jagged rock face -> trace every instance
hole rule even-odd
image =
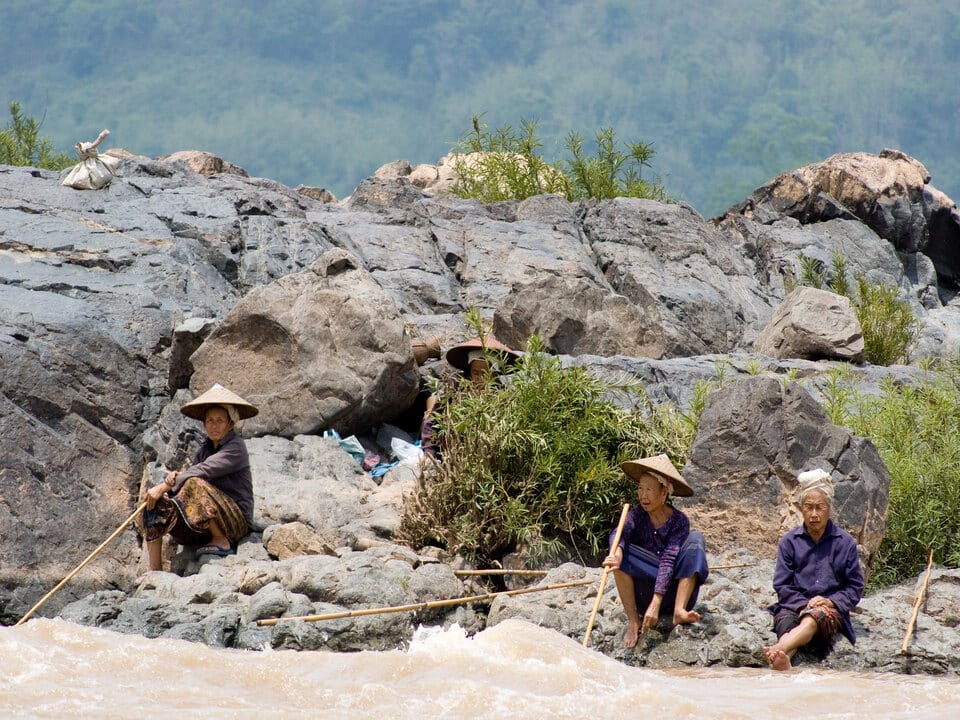
[[[583,221],[583,230],[611,287],[640,307],[657,314],[666,340],[665,355],[672,357],[731,351],[740,346],[760,323],[758,308],[767,305],[766,293],[755,279],[751,265],[732,248],[726,238],[689,207],[681,204],[671,205],[654,201],[619,198],[590,208]]]
[[[784,216],[795,217],[804,225],[832,219],[858,219],[903,253],[922,252],[932,259],[941,281],[955,284],[960,274],[960,260],[957,256],[957,246],[960,241],[960,216],[955,203],[929,184],[930,175],[920,162],[898,151],[885,150],[878,155],[863,153],[840,153],[820,162],[781,175],[757,190],[744,202],[731,208],[730,213],[752,217],[766,224]]]
[[[760,334],[754,344],[754,351],[777,358],[835,359],[858,363],[863,362],[864,348],[863,332],[849,298],[828,291],[807,287],[798,287],[789,293]]]
[[[836,487],[832,518],[857,539],[866,573],[885,533],[890,476],[873,443],[831,423],[823,408],[798,384],[758,377],[734,382],[712,394],[705,407],[683,473],[697,494],[682,503],[694,526],[698,526],[710,540],[709,550],[720,553],[743,548],[759,555],[772,555],[782,534],[802,522],[796,500],[797,474],[817,467],[831,473]]]

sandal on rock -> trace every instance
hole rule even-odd
[[[227,547],[225,548],[216,544],[208,544],[198,548],[196,552],[197,556],[204,555],[212,555],[222,557],[236,554],[236,551],[231,547]]]

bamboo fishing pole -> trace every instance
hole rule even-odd
[[[610,569],[609,567],[604,567],[600,585],[596,598],[592,612],[589,619],[582,646],[587,647],[594,623],[596,615],[599,609]],[[622,531],[628,515],[629,508],[629,504],[624,504],[611,548],[612,553],[619,545]]]
[[[492,568],[490,569],[462,570],[455,570],[453,575],[460,576],[475,576],[498,575],[538,576],[546,575],[548,571],[544,570],[514,570],[506,569]]]
[[[516,570],[496,568],[489,569],[455,570],[454,575],[459,576],[488,576],[507,575],[530,576],[540,576],[548,574],[548,570],[534,570],[522,569]],[[711,571],[740,568],[754,567],[757,563],[749,563],[724,564],[720,565],[709,566],[708,570]]]
[[[933,549],[930,549],[929,558],[925,576],[917,596],[902,645],[900,650],[900,654],[906,654],[909,643],[924,595],[928,584],[933,562]]]
[[[424,602],[405,605],[344,611],[315,615],[261,619],[257,621],[257,626],[273,626],[282,621],[290,621],[299,620],[307,622],[317,622],[321,621],[389,613],[410,612],[495,599],[502,596],[507,596],[587,585],[592,584],[594,580],[577,581],[505,591],[493,592],[481,595]]]
[[[89,555],[70,573],[65,577],[24,615],[15,625],[20,625],[30,618],[34,612],[44,604],[71,579],[91,560],[109,544],[114,539],[118,536],[146,505],[146,501],[143,501],[120,526]]]

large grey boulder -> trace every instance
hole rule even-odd
[[[890,476],[873,443],[833,424],[821,406],[798,384],[760,376],[730,383],[711,394],[704,409],[683,473],[697,494],[683,502],[682,508],[709,539],[709,550],[720,553],[743,548],[760,555],[770,554],[784,532],[801,523],[795,495],[798,473],[818,467],[832,474],[836,496],[831,517],[857,540],[866,574],[885,532]]]
[[[219,382],[257,406],[261,412],[246,423],[250,434],[270,434],[288,437],[335,428],[345,434],[371,426],[407,408],[416,396],[419,381],[410,341],[394,304],[352,255],[341,249],[330,250],[308,268],[248,292],[190,358],[194,368],[190,386],[196,396]]]
[[[371,477],[334,439],[300,434],[292,439],[271,436],[249,439],[247,443],[254,481],[256,525],[263,526],[301,522],[335,546],[354,546],[358,540],[389,540],[399,527],[404,493],[411,490],[416,477],[397,468],[378,478]]]
[[[523,348],[530,337],[537,332],[543,340],[545,349],[557,354],[621,355],[658,358],[663,356],[666,343],[658,311],[653,302],[643,307],[585,278],[563,278],[548,274],[517,286],[501,301],[494,314],[493,330],[498,339],[512,347]]]
[[[670,357],[732,351],[751,341],[769,311],[767,294],[755,277],[750,263],[731,246],[728,239],[687,205],[629,198],[619,198],[589,207],[583,220],[583,231],[610,286],[642,309],[647,317],[657,314],[665,341],[665,355]]]
[[[838,294],[816,288],[799,286],[790,292],[775,312],[769,323],[761,331],[754,343],[754,351],[777,358],[832,359],[844,360],[856,363],[862,362],[864,354],[864,338],[856,313],[849,299]]]

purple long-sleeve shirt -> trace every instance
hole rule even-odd
[[[685,514],[675,508],[666,522],[659,529],[654,527],[646,511],[639,505],[634,505],[628,512],[621,536],[619,547],[624,548],[627,543],[639,546],[658,555],[660,559],[657,576],[654,586],[654,593],[665,594],[672,578],[674,565],[681,548],[690,533],[689,520]],[[610,536],[611,550],[615,534],[615,529]]]
[[[180,473],[173,491],[178,491],[189,477],[198,477],[208,481],[235,501],[247,521],[248,526],[252,527],[252,520],[254,505],[252,478],[248,454],[244,440],[231,430],[216,449],[210,439],[206,438],[193,459],[193,464],[184,471]]]
[[[786,533],[779,542],[773,584],[779,602],[770,608],[775,613],[781,607],[797,612],[803,610],[811,598],[819,595],[832,601],[841,615],[844,634],[851,643],[855,643],[855,636],[850,619],[850,612],[860,601],[865,583],[858,558],[856,542],[851,535],[828,520],[823,536],[815,543],[803,524]]]

